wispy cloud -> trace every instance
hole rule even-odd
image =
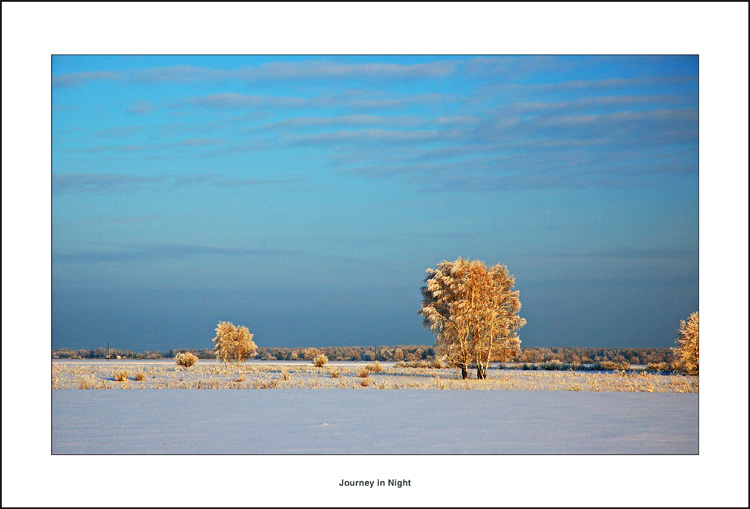
[[[427,63],[403,64],[379,63],[345,63],[326,61],[283,62],[269,63],[253,66],[246,66],[235,69],[221,69],[184,65],[114,72],[85,72],[64,74],[53,77],[53,85],[60,87],[82,86],[95,81],[122,81],[146,84],[216,82],[229,81],[262,82],[285,80],[365,80],[371,81],[442,78],[452,75],[456,70],[456,63],[450,60]]]
[[[61,87],[73,87],[82,86],[90,82],[99,81],[110,81],[120,79],[122,73],[107,71],[99,71],[97,72],[86,72],[70,73],[53,77],[52,82],[54,86]]]
[[[146,128],[142,126],[118,126],[120,127],[115,127],[97,130],[92,135],[93,137],[109,139],[110,138],[116,138],[127,137],[137,133],[145,131]]]
[[[435,93],[411,94],[385,94],[377,91],[353,89],[342,93],[309,97],[253,95],[236,93],[222,94],[214,94],[186,99],[180,104],[197,106],[215,110],[228,110],[235,111],[239,109],[262,108],[316,108],[320,109],[327,108],[354,110],[394,109],[408,106],[437,104],[453,98],[445,94]]]
[[[221,188],[242,187],[278,186],[293,189],[301,183],[312,182],[312,178],[293,176],[274,178],[234,178],[213,174],[200,174],[188,176],[181,175],[143,176],[122,174],[76,173],[75,174],[53,175],[52,185],[54,194],[87,193],[110,194],[115,193],[141,192],[146,190],[171,189],[183,188],[201,185],[209,185]]]
[[[326,133],[314,134],[301,137],[293,142],[298,145],[320,145],[363,144],[380,144],[384,143],[392,145],[408,144],[417,142],[421,143],[445,138],[445,133],[434,131],[419,130],[421,131],[374,129],[366,129],[362,130],[349,130]]]
[[[582,63],[572,59],[568,59],[557,56],[535,55],[525,56],[484,56],[474,57],[464,62],[460,71],[471,75],[495,80],[500,75],[507,77],[515,77],[542,72],[566,71],[580,67]]]
[[[298,107],[306,105],[306,100],[294,97],[282,97],[250,95],[235,93],[230,93],[226,94],[216,94],[188,99],[185,103],[217,110],[234,110],[238,108],[263,107],[272,107],[276,108],[289,107]]]
[[[130,107],[126,109],[126,113],[137,114],[152,114],[155,110],[154,106],[150,102],[144,101],[138,101],[133,103]]]
[[[347,115],[316,117],[296,117],[282,121],[269,123],[259,128],[264,131],[273,130],[317,129],[331,127],[356,129],[375,126],[391,128],[422,127],[437,127],[468,125],[474,125],[478,120],[477,116],[466,115],[427,117],[400,115],[383,115],[362,114],[358,115]]]
[[[610,258],[640,260],[650,259],[665,260],[670,260],[693,257],[698,258],[698,247],[693,248],[635,248],[631,247],[615,248],[604,250],[579,252],[557,253],[554,257],[565,258]]]
[[[306,177],[290,177],[288,178],[262,179],[257,178],[239,179],[215,179],[214,184],[219,187],[248,187],[271,186],[284,186],[288,187],[305,182],[310,182],[312,178]]]
[[[130,144],[106,145],[97,145],[78,148],[72,148],[62,149],[64,152],[89,154],[110,152],[129,153],[138,153],[168,150],[176,148],[192,148],[218,145],[224,143],[224,140],[217,138],[208,139],[204,138],[190,138],[177,141],[146,144]],[[98,137],[110,137],[115,138],[121,136],[126,136],[125,131],[118,129],[114,129],[108,134],[101,135]]]
[[[614,77],[601,79],[558,81],[543,83],[518,83],[510,82],[488,85],[481,88],[480,95],[488,95],[500,93],[531,94],[582,91],[600,93],[610,90],[623,89],[631,89],[641,87],[648,87],[653,90],[666,86],[690,84],[696,84],[698,80],[698,75],[685,75],[681,76],[669,76],[621,77]]]
[[[53,262],[60,263],[90,263],[113,262],[136,262],[156,260],[191,258],[201,256],[228,256],[232,257],[259,256],[298,256],[303,253],[295,250],[283,249],[221,247],[189,244],[133,244],[109,251],[85,250],[74,252],[53,254]]]
[[[119,174],[97,173],[74,173],[76,174],[52,175],[52,186],[53,194],[59,193],[63,194],[68,193],[87,192],[104,193],[129,191],[155,185],[163,182],[162,178],[156,177]]]
[[[428,191],[485,192],[512,190],[576,187],[615,187],[648,185],[654,178],[668,173],[697,174],[698,115],[695,107],[660,108],[643,110],[618,109],[603,113],[589,111],[585,105],[574,107],[566,105],[558,109],[535,108],[532,115],[516,110],[500,111],[483,120],[429,130],[346,130],[300,137],[298,143],[334,145],[339,153],[330,161],[334,172],[374,178],[398,178],[406,184]]]

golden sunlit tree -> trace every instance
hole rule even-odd
[[[681,369],[689,374],[698,374],[699,368],[699,312],[694,312],[689,317],[687,321],[681,320],[676,341],[678,345],[674,349],[677,359],[677,363]]]
[[[436,349],[439,354],[446,356],[448,364],[459,369],[463,378],[467,378],[469,366],[473,363],[477,369],[477,379],[484,379],[487,375],[487,368],[490,362],[511,360],[520,352],[520,339],[516,332],[527,322],[517,315],[521,306],[518,291],[512,291],[515,281],[505,266],[496,265],[488,269],[482,261],[458,258],[455,262],[442,261],[435,269],[427,269],[428,275],[421,290],[423,298],[422,307],[419,312],[423,318],[423,324],[436,334]]]
[[[252,340],[253,334],[249,333],[249,329],[244,326],[237,327],[230,322],[219,322],[216,329],[216,335],[212,340],[215,344],[214,348],[217,359],[222,360],[226,366],[228,359],[233,360],[238,364],[246,360],[257,353],[257,346]]]
[[[472,262],[473,267],[471,271],[473,303],[471,305],[475,319],[471,342],[478,379],[485,379],[489,362],[503,362],[514,358],[520,354],[520,339],[516,332],[525,325],[526,320],[518,316],[521,306],[518,291],[512,291],[516,280],[509,273],[506,266],[498,264],[487,269],[482,262]]]

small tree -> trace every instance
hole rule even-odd
[[[677,363],[681,369],[689,374],[698,374],[699,368],[699,312],[694,312],[689,316],[688,321],[681,320],[676,341],[678,346],[673,348],[677,358]]]
[[[237,327],[230,322],[219,322],[216,329],[216,335],[212,340],[215,344],[214,350],[217,359],[222,360],[226,366],[227,359],[235,361],[238,364],[246,360],[257,353],[257,345],[252,341],[253,336],[245,326]]]

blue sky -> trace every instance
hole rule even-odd
[[[259,346],[311,346],[433,343],[418,314],[425,269],[460,256],[506,265],[515,276],[527,325],[521,331],[522,346],[672,347],[679,321],[698,309],[698,56],[56,56],[52,58],[53,347],[93,348],[107,344],[133,350],[210,347],[215,324],[222,319],[249,326]]]

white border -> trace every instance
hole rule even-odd
[[[27,4],[3,3],[3,132],[2,189],[3,353],[2,360],[3,506],[180,505],[300,505],[304,506],[379,505],[509,505],[513,506],[650,505],[746,506],[748,502],[747,324],[748,4],[283,4],[141,4]],[[703,336],[700,453],[697,457],[554,456],[550,457],[339,457],[308,456],[238,457],[50,457],[49,357],[50,303],[50,169],[49,72],[52,53],[314,53],[437,53],[441,54],[668,53],[700,54],[701,139],[700,170],[700,307]],[[354,499],[334,485],[354,472],[361,478],[408,476],[416,487],[394,491],[384,490]],[[214,488],[219,470],[242,495]]]

